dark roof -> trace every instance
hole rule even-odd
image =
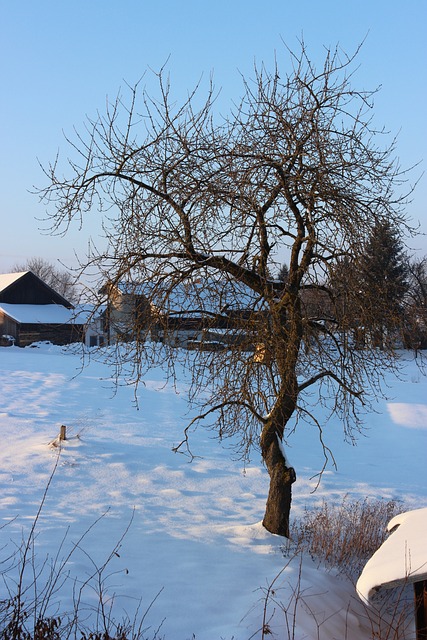
[[[42,305],[51,304],[61,305],[67,308],[73,308],[73,305],[61,295],[53,289],[31,271],[4,274],[0,274],[0,303],[19,304],[26,304],[31,305],[38,304]]]

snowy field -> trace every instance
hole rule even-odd
[[[82,371],[79,356],[68,349],[46,345],[27,349],[0,348],[0,552],[0,572],[4,573],[0,599],[5,598],[8,581],[4,559],[17,549],[30,530],[59,453],[51,444],[62,425],[67,425],[67,437],[37,525],[35,546],[37,567],[48,557],[46,568],[58,563],[77,542],[78,547],[65,565],[69,576],[54,598],[61,612],[73,609],[73,598],[87,580],[82,596],[88,615],[97,598],[91,578],[115,550],[103,575],[109,596],[115,595],[113,615],[119,621],[125,614],[132,618],[141,600],[140,611],[144,611],[152,604],[144,621],[147,638],[157,637],[169,640],[247,640],[261,637],[265,589],[286,565],[275,585],[275,600],[266,613],[275,638],[363,640],[371,637],[370,626],[353,586],[305,557],[288,561],[281,552],[281,539],[266,532],[261,526],[269,480],[257,454],[246,469],[207,431],[199,430],[192,434],[192,450],[199,456],[190,463],[185,456],[171,452],[187,423],[185,394],[164,385],[161,371],[152,371],[139,391],[140,410],[132,404],[132,389],[120,387],[115,391],[106,365],[92,360]],[[401,379],[388,379],[388,401],[379,401],[376,412],[366,418],[366,430],[355,447],[344,442],[339,423],[329,424],[324,433],[327,445],[332,449],[339,469],[328,466],[315,493],[316,477],[324,462],[316,431],[302,424],[290,439],[288,453],[298,477],[293,490],[293,519],[326,500],[332,505],[341,503],[343,496],[393,499],[402,503],[402,511],[427,506],[427,381],[409,355],[402,354]],[[286,628],[294,621],[281,610],[291,604],[297,584],[301,594],[293,637]]]

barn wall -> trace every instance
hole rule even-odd
[[[83,329],[81,326],[69,325],[54,325],[32,324],[22,324],[20,327],[19,338],[19,342],[18,346],[23,347],[39,341],[49,341],[57,345],[64,345],[76,342],[82,341],[83,337]]]
[[[15,320],[14,320],[5,314],[0,310],[0,338],[4,335],[10,335],[17,339],[19,334],[19,328]]]

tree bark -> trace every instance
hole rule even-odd
[[[270,484],[263,522],[265,528],[272,533],[289,538],[289,518],[291,509],[292,495],[292,486],[296,478],[294,469],[289,464],[283,452],[281,445],[281,437],[283,433],[283,427],[279,430],[274,427],[274,423],[270,423],[264,427],[261,437],[261,450],[263,459],[270,477]]]
[[[279,445],[278,436],[271,441],[267,451],[262,455],[270,476],[270,484],[265,513],[263,521],[263,525],[269,532],[289,538],[289,523],[292,494],[291,486],[295,479],[295,470],[287,464]]]

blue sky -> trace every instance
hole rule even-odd
[[[251,76],[254,61],[272,64],[275,53],[284,72],[289,66],[283,43],[297,49],[299,38],[303,37],[314,61],[323,59],[324,47],[334,47],[338,43],[347,52],[352,52],[365,37],[355,81],[357,88],[370,89],[383,86],[375,101],[375,120],[399,135],[398,152],[403,167],[422,162],[413,179],[426,170],[427,154],[426,100],[427,90],[427,0],[356,0],[344,2],[340,0],[271,0],[267,4],[250,0],[182,0],[178,3],[171,0],[32,0],[10,1],[0,0],[0,75],[1,79],[0,126],[1,155],[0,186],[0,211],[1,233],[0,272],[6,272],[15,264],[33,256],[75,264],[74,253],[84,254],[88,237],[95,230],[90,219],[80,232],[76,227],[63,239],[40,233],[45,209],[30,191],[34,185],[43,186],[44,180],[37,159],[45,164],[54,159],[57,152],[66,149],[63,134],[81,128],[86,116],[103,110],[107,96],[113,99],[124,82],[132,84],[141,78],[148,67],[158,69],[167,59],[174,93],[182,97],[203,75],[206,79],[213,72],[216,87],[221,89],[221,108],[225,111],[241,92],[240,73]],[[425,175],[420,181],[408,213],[427,233],[427,181]],[[427,255],[427,238],[418,238],[412,245]],[[152,80],[148,74],[145,81],[149,89]]]

